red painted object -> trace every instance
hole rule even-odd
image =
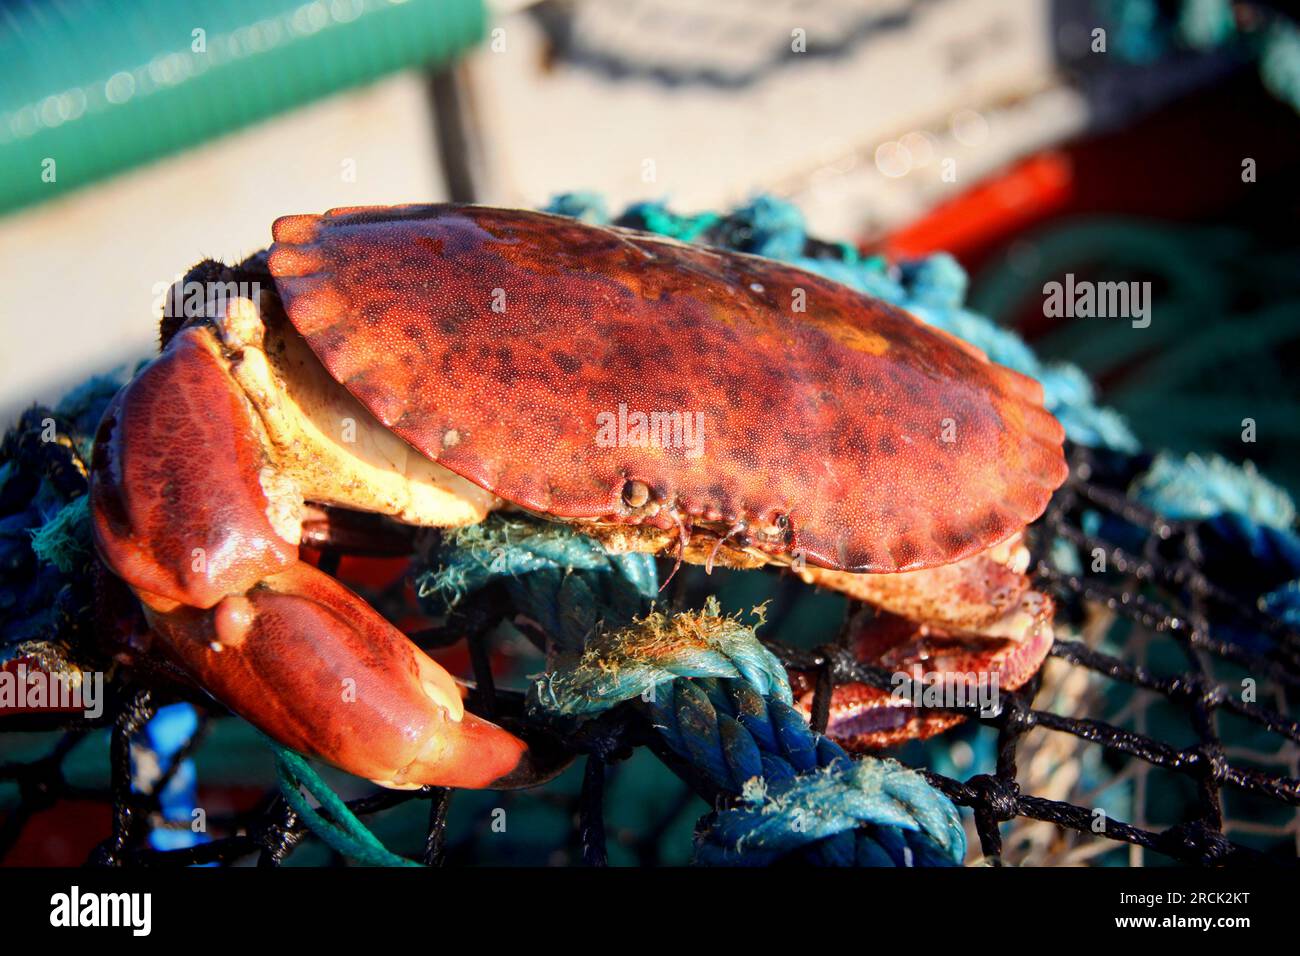
[[[997,237],[1020,231],[1029,225],[1064,208],[1071,198],[1075,183],[1074,165],[1068,155],[1061,152],[1048,152],[1031,157],[935,208],[922,218],[892,233],[871,249],[898,260],[917,258],[939,251],[948,251],[959,258]]]

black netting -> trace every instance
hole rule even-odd
[[[1038,820],[1082,839],[1124,841],[1187,864],[1218,865],[1294,857],[1300,782],[1294,774],[1252,765],[1262,757],[1293,761],[1300,725],[1285,715],[1300,678],[1300,644],[1295,633],[1242,594],[1264,589],[1248,562],[1224,569],[1212,556],[1228,546],[1206,538],[1206,524],[1166,521],[1122,492],[1136,461],[1077,448],[1071,451],[1072,475],[1032,533],[1036,580],[1059,600],[1058,620],[1073,633],[1100,635],[1110,642],[1060,636],[1044,671],[1086,671],[1090,679],[1162,698],[1182,714],[1192,742],[1179,745],[1107,720],[1108,713],[1077,706],[1069,715],[1035,705],[1044,673],[1017,692],[1005,693],[997,716],[968,715],[997,729],[996,770],[962,779],[921,768],[937,788],[971,811],[985,857],[1001,862],[1004,825]],[[161,702],[176,699],[179,686],[123,670],[110,686],[109,708],[100,720],[45,714],[6,718],[3,731],[63,730],[42,758],[0,766],[0,779],[16,784],[20,797],[0,828],[0,859],[15,844],[32,815],[64,799],[92,800],[111,806],[111,831],[90,860],[101,865],[229,863],[255,856],[261,865],[278,865],[310,832],[274,789],[249,813],[208,822],[210,830],[228,834],[189,848],[162,850],[148,846],[149,834],[162,818],[158,795],[183,758],[199,745],[211,720],[224,720],[207,705],[196,735],[145,793],[133,786],[130,743]],[[1101,747],[1113,758],[1180,774],[1193,788],[1176,823],[1157,828],[1101,817],[1093,807],[1036,793],[1024,783],[1019,761],[1028,741],[1041,734],[1070,735],[1078,745]],[[563,801],[575,824],[569,847],[587,863],[605,862],[605,770],[649,739],[635,717],[615,709],[563,744],[588,758],[581,792]],[[839,642],[808,650],[783,643],[776,620],[766,643],[790,667],[817,675],[813,723],[826,721],[830,691],[849,680],[889,688],[890,672],[861,663]],[[410,792],[377,791],[348,805],[367,819],[410,800],[428,801],[427,863],[446,862],[445,833],[452,790],[428,788]],[[64,759],[87,734],[111,724],[111,787],[105,792],[74,786],[64,777]],[[1271,826],[1242,821],[1255,846],[1229,838],[1224,791],[1239,791],[1281,808],[1283,816]],[[1216,723],[1225,712],[1253,725],[1257,733],[1246,761],[1236,761]],[[1134,661],[1130,649],[1152,639],[1167,643],[1181,653],[1184,667],[1172,673]],[[484,654],[471,654],[480,675],[479,703],[500,714],[520,710],[519,695],[492,689]],[[633,848],[637,860],[656,863],[660,836],[690,797],[665,810],[663,824],[638,835]],[[1242,699],[1242,674],[1255,680],[1253,700]],[[1099,629],[1086,623],[1099,613],[1107,623]],[[1261,754],[1258,732],[1272,742]]]
[[[1002,855],[1001,823],[1026,817],[1085,834],[1097,834],[1153,850],[1187,864],[1210,865],[1256,861],[1295,853],[1295,812],[1273,831],[1279,839],[1270,852],[1241,845],[1225,836],[1224,788],[1233,788],[1292,808],[1300,803],[1300,778],[1234,764],[1216,728],[1216,714],[1229,711],[1275,736],[1276,756],[1285,761],[1300,737],[1300,725],[1279,710],[1244,700],[1241,686],[1218,681],[1216,665],[1224,661],[1256,680],[1254,698],[1289,702],[1300,676],[1297,633],[1222,585],[1210,573],[1196,522],[1169,522],[1128,497],[1111,483],[1133,476],[1131,469],[1077,447],[1071,455],[1072,474],[1034,530],[1034,573],[1039,586],[1059,598],[1060,620],[1079,619],[1088,607],[1101,608],[1134,626],[1131,642],[1142,632],[1168,637],[1183,653],[1185,670],[1163,675],[1078,640],[1057,638],[1051,658],[1106,679],[1164,696],[1181,710],[1196,742],[1182,747],[1109,723],[1098,715],[1067,716],[1033,707],[1042,674],[1019,692],[1004,694],[1000,714],[984,718],[973,705],[969,716],[998,728],[997,769],[962,781],[931,772],[926,775],[957,804],[972,808],[983,852],[996,864]],[[1195,795],[1184,820],[1158,831],[1095,816],[1094,809],[1021,791],[1018,781],[1018,748],[1035,729],[1067,734],[1146,764],[1185,775],[1194,783]],[[816,686],[823,702],[834,685],[851,680],[889,689],[891,672],[860,663],[842,646],[792,654],[775,641],[770,645],[793,667],[827,674]],[[1094,572],[1062,567],[1061,555],[1091,559],[1100,549],[1107,569]],[[1101,517],[1131,543],[1128,549],[1083,528]],[[814,719],[826,720],[827,706],[819,700]]]

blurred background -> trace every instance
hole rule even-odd
[[[1073,361],[1097,383],[1099,402],[1123,413],[1143,447],[1221,453],[1233,461],[1252,460],[1277,483],[1300,490],[1300,258],[1295,225],[1300,208],[1300,32],[1278,6],[1220,0],[552,0],[534,3],[475,0],[0,0],[0,418],[6,427],[33,401],[52,402],[93,373],[128,370],[154,348],[162,292],[202,257],[235,261],[268,244],[274,217],[344,205],[452,200],[540,208],[562,193],[594,194],[615,214],[633,201],[661,201],[678,214],[723,212],[763,194],[790,202],[806,219],[808,234],[898,262],[946,250],[969,272],[968,305],[1021,334],[1042,358]],[[1045,318],[1042,287],[1069,274],[1098,281],[1151,281],[1155,300],[1149,329],[1120,320]],[[254,743],[203,748],[229,786],[219,800],[235,805],[262,785],[270,760]],[[690,811],[663,822],[664,796],[629,775],[618,828],[676,827],[689,845]],[[28,860],[85,859],[76,823],[61,817],[23,838]],[[1254,442],[1243,443],[1243,419],[1255,421]],[[242,732],[227,722],[213,736]]]

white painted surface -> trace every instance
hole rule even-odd
[[[846,237],[914,217],[937,199],[973,184],[978,176],[1083,124],[1084,106],[1064,93],[1024,122],[1005,113],[1011,102],[1050,88],[1056,82],[1050,4],[1044,0],[875,0],[869,3],[841,0],[697,3],[692,0],[611,0],[580,4],[574,26],[583,47],[610,52],[620,61],[653,65],[684,77],[705,66],[735,78],[758,72],[760,79],[737,86],[685,80],[674,86],[649,75],[611,76],[594,67],[562,61],[546,66],[546,36],[529,14],[504,15],[498,22],[505,49],[480,48],[471,61],[492,171],[487,198],[502,204],[535,205],[568,188],[603,192],[613,212],[634,200],[663,198],[682,211],[725,208],[766,190],[798,203],[819,235]],[[918,131],[934,135],[937,153],[930,162],[894,179],[878,172],[876,147]],[[964,144],[952,138],[953,118],[965,109],[1000,117],[981,139]],[[907,29],[878,28],[847,42],[865,20],[892,14],[907,15]],[[957,158],[958,182],[941,182],[939,158]],[[790,52],[793,30],[805,31],[807,53]],[[818,50],[838,42],[844,49],[836,55],[816,55]]]
[[[135,361],[155,351],[158,315],[157,290],[206,256],[233,262],[270,244],[270,224],[278,215],[319,211],[338,205],[441,200],[443,196],[424,77],[405,73],[358,91],[343,94],[0,220],[0,429],[33,401],[52,402],[90,374]],[[355,182],[344,178],[344,162],[355,160]]]

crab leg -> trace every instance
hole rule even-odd
[[[966,720],[962,714],[940,709],[916,709],[911,702],[917,688],[933,681],[968,702],[995,705],[998,692],[1018,689],[1036,673],[1053,645],[1053,602],[1048,596],[1026,588],[1015,607],[996,620],[970,631],[910,620],[886,611],[862,610],[849,625],[853,654],[860,661],[894,671],[896,693],[864,683],[846,683],[833,689],[826,733],[852,751],[873,750],[934,736]],[[799,708],[806,716],[811,714],[814,694],[808,675],[791,674]],[[910,681],[897,680],[904,674]]]
[[[303,503],[268,460],[263,425],[228,372],[218,341],[197,326],[177,331],[162,355],[118,395],[99,429],[92,472],[91,503],[96,544],[103,559],[139,596],[154,633],[167,650],[205,689],[276,740],[388,787],[411,788],[432,784],[465,787],[512,787],[537,782],[539,772],[524,741],[465,710],[457,682],[354,593],[298,558]]]

